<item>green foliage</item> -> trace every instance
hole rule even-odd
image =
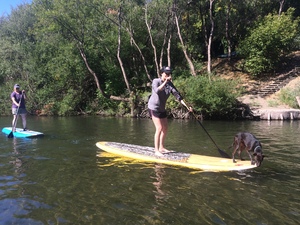
[[[74,110],[78,104],[78,103],[80,100],[79,96],[78,96],[76,91],[72,89],[68,89],[67,93],[64,96],[64,97],[60,103],[58,107],[58,111],[57,114],[60,115],[71,115],[78,110]]]
[[[293,88],[289,88],[287,87],[280,90],[279,95],[279,100],[283,103],[287,105],[292,108],[299,108],[299,106],[296,99],[297,96],[300,96],[300,83],[299,83]]]
[[[268,102],[268,106],[273,107],[277,107],[279,104],[280,103],[276,100],[269,100]]]
[[[5,85],[0,85],[0,115],[11,115],[11,107],[12,103],[10,97],[10,95],[13,90],[13,83]]]
[[[197,109],[210,115],[224,114],[234,105],[233,100],[239,91],[225,86],[236,85],[214,79],[210,82],[206,77],[191,78],[174,23],[174,12],[178,16],[182,37],[196,70],[201,72],[206,56],[206,48],[207,32],[211,26],[206,1],[175,2],[170,0],[144,1],[75,0],[66,1],[50,0],[33,0],[31,4],[23,4],[13,10],[11,15],[0,18],[0,114],[10,114],[10,103],[9,94],[14,83],[20,83],[27,93],[28,98],[27,105],[28,110],[33,113],[42,111],[52,115],[71,115],[79,113],[95,113],[127,115],[130,110],[130,103],[115,102],[103,96],[99,90],[100,86],[105,94],[128,98],[132,97],[139,108],[144,104],[150,91],[146,84],[151,80],[148,76],[156,77],[155,58],[159,64],[176,66],[173,76],[182,92]],[[292,20],[292,10],[278,18],[275,16],[263,17],[278,7],[272,0],[256,1],[249,0],[241,1],[226,1],[215,1],[214,17],[215,25],[212,55],[216,55],[230,44],[233,51],[245,35],[246,31],[259,17],[264,18],[257,23],[242,52],[246,54],[246,68],[254,73],[275,68],[277,56],[289,51],[292,47],[292,38],[296,29],[296,20]],[[117,56],[119,33],[121,42],[120,55],[124,71],[122,71]],[[227,42],[225,31],[225,22],[228,22],[228,34],[232,42]],[[169,107],[178,107],[177,101],[169,101]],[[146,17],[152,38],[150,38],[145,19]],[[125,83],[124,75],[128,79],[130,89]],[[264,39],[260,40],[262,32],[266,34]],[[136,95],[131,97],[128,88]],[[297,39],[299,48],[299,31]],[[288,6],[295,4],[293,0]],[[194,84],[193,79],[199,79]]]
[[[129,111],[130,108],[128,103],[126,102],[119,102],[117,110],[117,115],[122,116],[123,116],[130,113],[130,109]]]
[[[275,68],[281,56],[284,54],[290,53],[295,45],[295,39],[299,33],[299,19],[294,19],[292,15],[293,15],[294,9],[290,8],[286,13],[283,13],[280,17],[276,14],[270,14],[263,18],[259,20],[256,24],[254,28],[249,28],[249,35],[244,41],[240,43],[240,48],[239,52],[245,57],[245,61],[244,68],[253,75],[257,75],[263,72],[268,72]]]
[[[174,83],[185,99],[192,105],[195,110],[200,112],[210,117],[213,116],[224,116],[232,111],[236,104],[236,98],[240,96],[242,89],[238,87],[238,81],[234,80],[228,80],[219,78],[215,78],[210,81],[209,77],[203,76],[199,76],[195,77],[191,77],[184,79],[177,79]]]
[[[110,101],[112,100],[105,98],[98,90],[97,92],[97,108],[101,110],[105,110],[110,109],[116,110],[118,106],[118,102]]]

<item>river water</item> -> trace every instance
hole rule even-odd
[[[99,141],[112,141],[149,146],[153,146],[154,127],[150,119],[83,117],[28,117],[28,125],[30,129],[43,132],[45,136],[37,139],[7,138],[4,134],[0,133],[0,224],[8,225],[13,224],[99,224],[110,225],[161,224],[219,224],[223,225],[242,224],[257,224],[262,225],[285,224],[291,225],[298,224],[300,220],[300,149],[299,145],[300,121],[203,121],[204,126],[221,149],[230,154],[232,150],[226,150],[231,143],[236,132],[247,131],[254,133],[262,143],[266,157],[261,167],[246,171],[212,173],[152,163],[140,163],[106,154],[94,145]],[[165,147],[178,151],[215,156],[219,156],[217,149],[197,121],[169,120],[169,130]],[[10,126],[11,117],[0,117],[0,127]]]

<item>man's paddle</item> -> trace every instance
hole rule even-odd
[[[219,148],[208,132],[200,121],[196,116],[193,111],[190,110],[190,109],[185,103],[186,102],[182,101],[184,104],[183,105],[191,112],[192,112],[192,113],[194,117],[201,126],[206,133],[212,141],[217,148],[220,154],[223,158],[231,158],[228,154]]]
[[[21,95],[21,96],[18,108],[17,107],[16,118],[13,125],[12,130],[7,137],[9,138],[13,138],[14,137],[13,132],[15,130],[19,114],[18,114],[22,99],[23,95]]]

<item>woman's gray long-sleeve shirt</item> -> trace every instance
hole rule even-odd
[[[183,98],[175,87],[172,82],[169,81],[163,88],[164,89],[160,90],[157,88],[164,82],[159,78],[157,78],[153,80],[152,85],[152,93],[149,99],[148,104],[148,108],[155,111],[161,112],[165,112],[167,110],[165,109],[167,100],[171,93],[173,94],[178,101],[181,101]]]

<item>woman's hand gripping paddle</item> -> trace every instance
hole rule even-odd
[[[223,158],[231,158],[227,153],[219,148],[208,132],[200,121],[196,116],[192,110],[191,111],[191,107],[188,107],[182,99],[181,103],[188,109],[188,111],[192,113],[194,117],[201,126],[206,133],[212,141],[217,148],[220,154]]]
[[[19,114],[18,114],[22,99],[23,95],[21,95],[21,96],[18,108],[17,107],[16,118],[13,125],[12,130],[7,137],[9,138],[13,138],[14,137],[13,132],[15,130]]]

